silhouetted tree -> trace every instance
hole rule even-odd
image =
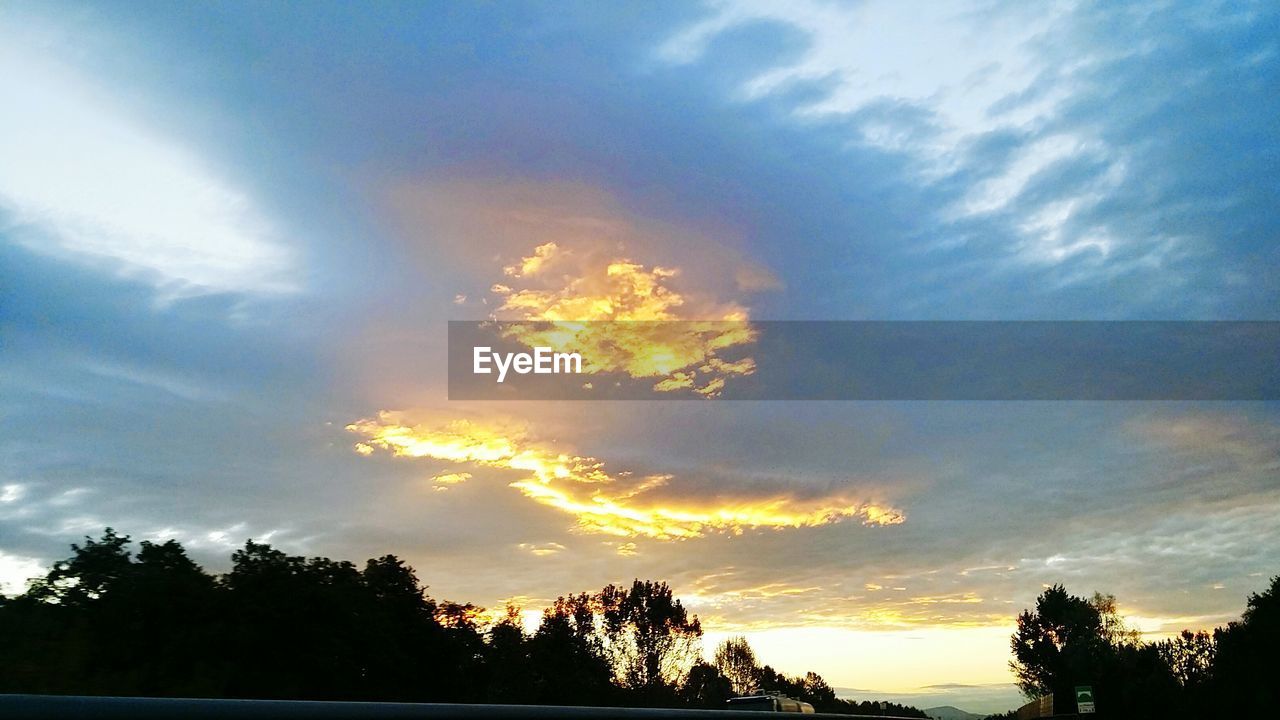
[[[1062,585],[1055,585],[1041,592],[1034,611],[1025,611],[1017,617],[1017,628],[1011,642],[1014,659],[1011,664],[1018,686],[1028,698],[1051,694],[1066,699],[1076,685],[1094,685],[1112,650],[1099,608],[1088,600],[1070,595]]]
[[[130,552],[126,549],[130,542],[129,536],[120,536],[113,529],[108,527],[99,541],[86,537],[84,546],[72,543],[73,556],[69,559],[55,562],[47,576],[32,583],[27,593],[30,598],[46,602],[53,602],[66,607],[83,606],[104,597],[126,580],[133,570]]]
[[[703,662],[698,662],[690,670],[684,684],[680,690],[680,696],[690,706],[712,709],[724,709],[728,700],[737,695],[729,678],[725,677],[717,667]]]
[[[1266,716],[1274,714],[1280,705],[1280,576],[1276,576],[1265,591],[1250,595],[1241,619],[1216,630],[1214,636],[1216,650],[1212,669],[1213,711],[1224,716]]]
[[[449,646],[446,634],[436,619],[437,605],[427,594],[412,568],[392,554],[368,560],[360,575],[369,599],[360,620],[367,633],[368,662],[364,698],[408,701],[445,698],[455,690],[446,687],[459,671],[452,664],[451,655],[459,651]]]
[[[518,608],[509,605],[504,617],[490,628],[487,634],[487,647],[485,668],[488,679],[488,690],[485,698],[490,702],[505,703],[529,703],[535,701],[533,677],[530,671],[531,653]]]
[[[821,675],[810,671],[800,680],[801,694],[802,698],[818,707],[832,707],[837,699],[834,691]]]
[[[1157,650],[1170,668],[1175,679],[1183,686],[1188,688],[1202,686],[1210,680],[1215,660],[1216,647],[1213,636],[1205,631],[1197,631],[1183,630],[1177,637],[1157,643]]]
[[[553,606],[544,611],[539,627],[529,641],[531,665],[530,670],[533,675],[535,702],[547,704],[573,704],[606,705],[615,701],[615,689],[611,682],[613,674],[595,627],[591,598],[586,593],[558,598]]]
[[[596,597],[602,618],[601,624],[606,655],[610,660],[616,676],[622,686],[657,696],[680,685],[693,665],[700,659],[701,624],[695,615],[691,617],[666,583],[636,580],[629,589],[608,585]]]
[[[700,658],[701,626],[664,583],[635,580],[630,587],[607,586],[598,593],[564,596],[547,608],[535,633],[526,634],[515,607],[489,626],[482,609],[468,603],[433,601],[411,567],[392,554],[368,560],[361,569],[350,562],[290,555],[267,544],[250,541],[232,554],[230,571],[215,579],[198,566],[176,541],[143,542],[134,556],[130,539],[108,528],[99,539],[88,538],[19,597],[0,599],[0,692],[352,700],[531,702],[547,704],[722,707],[733,691],[729,678]],[[762,684],[831,712],[918,715],[916,710],[841,700],[819,675],[789,678],[765,666]]]
[[[171,540],[158,544],[144,541],[125,577],[98,606],[100,610],[110,614],[110,619],[103,618],[99,632],[115,634],[115,640],[100,640],[117,648],[112,662],[130,675],[129,681],[116,686],[129,685],[139,695],[198,695],[218,692],[218,659],[207,650],[217,647],[218,601],[215,579],[203,571],[176,541]]]
[[[1025,611],[1017,618],[1017,629],[1011,641],[1014,659],[1011,664],[1023,692],[1029,697],[1052,694],[1056,712],[1070,712],[1075,709],[1074,686],[1091,686],[1099,717],[1150,718],[1182,717],[1187,710],[1182,692],[1166,652],[1158,645],[1142,643],[1138,634],[1125,626],[1117,610],[1114,596],[1095,594],[1090,600],[1070,595],[1061,585],[1054,585],[1040,594],[1034,611]]]
[[[44,578],[34,581],[23,598],[6,606],[6,622],[0,622],[6,641],[26,656],[0,673],[26,679],[26,686],[45,692],[73,692],[152,695],[208,694],[219,690],[208,647],[216,637],[214,608],[215,600],[214,580],[193,563],[175,541],[158,544],[143,542],[136,561],[128,549],[131,539],[108,528],[100,539],[72,545],[72,558],[56,562]]]
[[[760,668],[753,650],[744,636],[728,637],[720,643],[715,652],[713,663],[722,675],[730,681],[734,694],[745,695],[755,689],[759,682]]]
[[[1128,645],[1137,645],[1141,643],[1141,636],[1139,632],[1128,627],[1119,612],[1115,595],[1095,592],[1089,602],[1092,607],[1097,611],[1099,619],[1099,631],[1103,640],[1111,647],[1118,647]]]

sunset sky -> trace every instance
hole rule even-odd
[[[537,612],[558,595],[641,578],[665,579],[704,621],[709,641],[746,632],[764,660],[792,674],[816,669],[835,687],[903,691],[933,684],[1007,684],[1012,619],[1049,583],[1113,593],[1134,626],[1153,635],[1226,622],[1280,570],[1280,408],[1273,403],[980,402],[451,402],[446,398],[446,321],[496,318],[655,320],[1280,320],[1280,8],[1274,3],[901,3],[307,3],[0,3],[0,591],[14,594],[83,536],[110,526],[137,539],[176,538],[215,572],[248,537],[297,553],[359,560],[393,551],[413,563],[435,597]],[[752,370],[728,359],[670,381],[706,395]]]

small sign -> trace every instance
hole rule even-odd
[[[1077,712],[1081,714],[1090,714],[1095,713],[1095,708],[1092,690],[1091,686],[1076,686],[1075,692],[1077,707]]]

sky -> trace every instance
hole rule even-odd
[[[746,632],[766,661],[792,674],[816,669],[836,687],[898,691],[937,685],[1004,686],[1013,618],[1052,582],[1079,594],[1114,593],[1132,625],[1152,636],[1226,622],[1280,570],[1280,409],[1272,402],[449,402],[446,389],[446,321],[490,318],[752,320],[1280,320],[1280,10],[1272,3],[735,2],[631,4],[29,3],[0,4],[0,587],[10,593],[106,525],[139,539],[176,538],[213,571],[250,537],[295,553],[359,560],[393,551],[411,561],[436,597],[537,612],[557,596],[641,577],[666,580],[704,621],[709,641]],[[710,394],[750,369],[723,365],[688,383]]]

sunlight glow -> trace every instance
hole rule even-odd
[[[974,684],[1007,683],[1013,679],[1006,666],[986,659],[1007,657],[1011,627],[1007,624],[969,627],[917,627],[903,630],[863,631],[840,625],[766,629],[744,632],[758,656],[768,658],[771,665],[785,672],[798,673],[814,669],[836,688],[875,688],[879,690],[917,690],[920,686],[948,683]],[[703,647],[711,652],[728,635],[743,634],[738,630],[726,631],[709,623]],[[955,657],[965,657],[982,660],[957,665]]]
[[[785,492],[759,497],[733,497],[723,494],[713,498],[675,498],[663,496],[674,477],[670,475],[635,476],[628,473],[609,474],[602,461],[592,457],[572,455],[530,437],[522,426],[457,420],[436,424],[408,424],[399,413],[383,412],[373,419],[363,419],[346,427],[364,438],[354,449],[365,456],[381,449],[397,457],[424,458],[469,463],[476,466],[520,471],[526,476],[509,484],[531,499],[575,516],[579,532],[628,537],[644,536],[663,540],[696,537],[719,532],[737,534],[753,528],[773,529],[811,527],[858,519],[870,527],[900,524],[906,519],[900,510],[843,492],[808,498]],[[461,483],[463,474],[454,473],[448,477]]]
[[[8,554],[0,549],[0,595],[17,595],[26,591],[26,584],[28,580],[44,574],[48,570],[38,559]]]
[[[709,398],[720,394],[728,377],[748,375],[755,371],[755,361],[748,357],[730,361],[718,356],[723,351],[755,342],[758,333],[747,323],[747,310],[735,304],[698,304],[667,286],[670,279],[678,275],[678,269],[642,265],[624,258],[601,260],[577,257],[553,243],[545,243],[504,271],[510,281],[541,282],[535,286],[519,288],[500,283],[491,288],[503,301],[493,316],[499,320],[550,321],[546,324],[507,326],[503,334],[530,347],[540,346],[582,353],[585,373],[623,373],[633,378],[656,378],[655,391],[689,390]]]
[[[285,293],[298,289],[289,275],[293,265],[292,253],[275,239],[273,230],[244,192],[213,175],[204,160],[130,116],[108,91],[51,60],[48,48],[27,47],[10,32],[0,32],[0,185],[0,220],[7,220],[12,237],[35,251],[88,263],[122,275],[147,280],[169,298],[218,292]]]

